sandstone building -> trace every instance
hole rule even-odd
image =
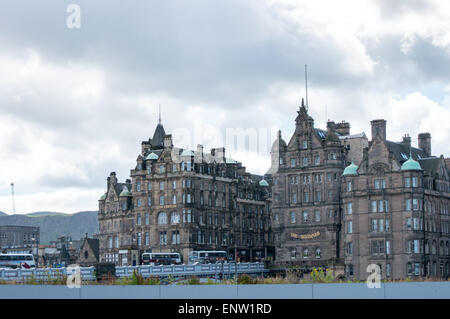
[[[449,174],[444,156],[432,157],[430,133],[419,134],[419,148],[412,147],[410,136],[405,136],[399,143],[386,140],[386,120],[372,120],[372,138],[370,142],[364,133],[351,135],[349,123],[328,122],[326,131],[314,127],[314,121],[308,114],[306,106],[302,103],[296,121],[295,132],[287,145],[279,132],[271,150],[272,165],[269,171],[273,180],[272,224],[276,249],[276,261],[281,264],[295,264],[304,266],[345,267],[346,277],[364,280],[368,277],[367,267],[371,264],[379,265],[382,278],[404,278],[408,276],[425,276],[448,277],[450,257],[449,216]]]
[[[273,258],[274,254],[270,224],[270,188],[268,183],[263,177],[247,173],[242,164],[225,156],[225,148],[216,148],[205,154],[202,146],[198,145],[195,151],[173,147],[171,135],[165,133],[163,126],[159,122],[152,138],[141,143],[141,154],[138,155],[135,168],[131,170],[131,179],[127,179],[124,183],[119,183],[116,175],[113,171],[107,179],[107,192],[99,199],[100,253],[100,262],[112,262],[118,265],[133,265],[140,264],[140,258],[144,252],[179,252],[183,257],[183,261],[187,263],[189,252],[195,250],[225,250],[234,259],[241,261],[252,261]]]

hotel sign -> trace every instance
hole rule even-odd
[[[290,235],[292,239],[297,239],[304,240],[313,239],[319,237],[321,233],[318,230],[317,232],[309,234],[301,234],[291,233]]]

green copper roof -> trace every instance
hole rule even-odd
[[[186,149],[182,152],[181,156],[194,156],[194,153],[191,151],[187,149]]]
[[[343,176],[350,175],[358,175],[357,169],[358,171],[358,166],[354,164],[353,160],[352,163],[344,169]]]
[[[131,194],[126,186],[125,185],[122,191],[119,196],[121,197],[125,197],[132,196],[132,194]]]
[[[100,198],[99,200],[101,201],[106,200],[106,193],[104,193]]]
[[[422,169],[419,163],[412,158],[411,153],[409,159],[402,164],[401,168],[402,172],[404,170],[422,170]]]
[[[268,182],[264,179],[262,179],[259,183],[259,185],[265,187],[269,186]]]
[[[149,154],[146,158],[146,160],[156,160],[158,159],[158,155],[153,152]]]

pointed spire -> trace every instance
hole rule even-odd
[[[161,106],[159,103],[159,124],[161,124]]]

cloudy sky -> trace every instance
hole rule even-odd
[[[308,65],[309,106],[316,125],[325,128],[326,119],[350,121],[352,134],[364,131],[370,139],[370,119],[387,118],[388,139],[398,141],[408,132],[416,146],[418,132],[431,132],[433,154],[449,156],[450,110],[450,4],[446,1],[368,1],[220,0],[158,1],[119,1],[45,0],[33,1],[11,0],[0,3],[0,211],[11,213],[10,183],[15,182],[17,213],[45,210],[67,212],[98,209],[98,199],[106,188],[106,178],[111,171],[116,171],[120,180],[127,179],[140,150],[140,142],[151,137],[158,120],[158,105],[161,104],[162,121],[167,133],[172,133],[177,146],[194,148],[202,142],[206,149],[225,145],[232,157],[243,162],[249,171],[262,174],[269,168],[270,134],[280,129],[287,140],[292,133],[297,109],[304,92],[304,64]],[[225,137],[227,128],[258,130],[259,150],[231,149]],[[72,3],[78,4],[81,10],[80,28],[68,28],[68,6]]]

